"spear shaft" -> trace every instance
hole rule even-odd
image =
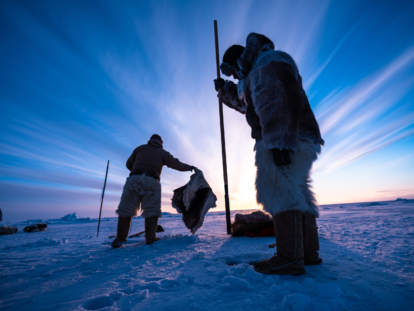
[[[225,141],[224,124],[223,111],[222,94],[221,89],[218,90],[219,106],[220,122],[221,136],[222,154],[223,168],[223,172],[225,192],[225,200],[226,218],[227,234],[231,234],[230,208],[230,205],[228,191],[228,184],[227,167],[226,154]],[[215,42],[216,57],[217,73],[217,78],[220,78],[220,67],[219,52],[218,33],[217,20],[214,20]]]
[[[104,186],[102,192],[101,202],[100,209],[98,225],[97,234],[97,238],[99,234],[99,233],[101,217],[102,208],[104,197],[104,196],[106,185],[107,178],[109,166],[109,160],[108,160],[106,172]]]

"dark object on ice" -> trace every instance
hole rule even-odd
[[[253,237],[256,236],[270,236],[267,228],[273,228],[274,224],[271,215],[259,210],[258,210],[248,214],[235,214],[235,221],[232,225],[232,237],[249,236]]]
[[[240,223],[253,224],[262,223],[273,222],[273,219],[271,215],[260,210],[258,210],[248,214],[236,214],[235,217],[235,223]]]
[[[2,221],[2,212],[0,208],[0,221]]]
[[[123,244],[127,242],[127,238],[132,218],[130,217],[123,217],[119,216],[118,218],[117,231],[117,235],[113,242],[112,241],[111,246],[114,248],[118,248],[122,246]]]
[[[0,227],[0,235],[10,235],[16,233],[18,231],[17,227],[11,226],[4,226]]]
[[[144,231],[146,230],[143,231],[129,236],[129,238],[137,237],[146,232]],[[159,232],[163,232],[165,231],[161,225],[157,225],[157,227],[156,232],[158,233]]]
[[[38,224],[29,225],[31,226],[26,226],[23,230],[24,232],[28,232],[28,233],[32,232],[36,232],[45,231],[47,227],[47,224],[45,223],[36,223]]]
[[[101,201],[99,217],[97,233],[97,238],[99,234],[100,224],[101,219],[102,205],[103,203],[105,190],[107,178],[109,165],[109,160],[108,160],[105,179],[104,185],[102,190],[102,194]]]
[[[267,246],[270,248],[275,248],[277,245],[277,243],[274,243]]]
[[[193,234],[203,225],[204,217],[210,208],[216,207],[216,201],[217,199],[211,188],[205,179],[202,172],[197,169],[195,174],[192,175],[189,182],[184,186],[174,190],[174,194],[172,200],[172,206],[176,209],[178,213],[182,214],[182,219],[185,225]]]

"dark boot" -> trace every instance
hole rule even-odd
[[[156,216],[151,216],[153,217],[149,217],[145,218],[145,228],[146,244],[151,244],[159,240],[156,236],[156,232],[158,220],[158,217]]]
[[[117,235],[115,239],[112,243],[111,246],[114,248],[118,248],[122,246],[123,244],[127,242],[127,239],[129,231],[132,218],[130,217],[121,217],[119,216],[118,218]]]
[[[322,263],[322,259],[319,256],[319,246],[318,229],[315,216],[308,212],[304,212],[302,215],[302,225],[303,237],[304,257],[304,261],[305,265],[318,265]]]
[[[301,211],[289,211],[276,214],[274,217],[274,224],[277,247],[277,252],[274,256],[267,260],[263,260],[256,263],[254,268],[256,272],[266,274],[289,275],[302,275],[306,272],[303,259],[304,255],[303,246],[302,223]]]

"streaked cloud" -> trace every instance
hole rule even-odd
[[[113,216],[128,172],[124,164],[134,148],[146,142],[151,134],[158,133],[163,137],[166,149],[182,161],[201,168],[218,197],[219,210],[225,207],[219,124],[218,104],[212,81],[216,76],[213,19],[219,20],[220,55],[232,44],[244,44],[246,36],[252,31],[265,34],[275,42],[276,48],[289,52],[297,62],[308,94],[326,142],[322,155],[314,168],[315,189],[321,202],[332,203],[363,198],[365,193],[356,194],[359,182],[350,182],[346,187],[337,180],[345,180],[344,167],[360,172],[365,184],[377,179],[378,162],[368,167],[364,160],[376,155],[384,162],[384,169],[394,172],[413,167],[411,158],[401,154],[392,158],[382,152],[397,146],[412,155],[412,140],[414,136],[413,77],[414,62],[413,31],[402,27],[411,18],[414,6],[397,7],[371,2],[345,4],[340,8],[336,2],[316,1],[223,1],[147,2],[125,1],[121,6],[106,2],[97,3],[44,1],[40,4],[23,1],[6,1],[1,3],[0,22],[3,45],[1,63],[3,70],[0,86],[0,149],[0,201],[5,217],[24,218],[48,218],[51,213],[56,217],[67,212],[76,212],[84,217],[93,216],[100,200],[107,160],[111,160],[103,216]],[[233,209],[256,208],[255,191],[254,142],[250,137],[250,130],[243,116],[224,107],[230,199]],[[169,200],[174,189],[185,184],[191,175],[164,168],[162,179],[164,211],[172,211]],[[406,181],[404,173],[389,174],[404,181],[393,188],[395,194],[414,186]],[[377,184],[365,192],[367,200],[387,189]],[[346,193],[331,191],[333,185],[348,189]],[[387,14],[387,23],[378,17]],[[384,37],[391,43],[384,45]],[[390,39],[389,33],[397,34]]]

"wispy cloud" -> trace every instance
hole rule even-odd
[[[411,102],[401,106],[401,101],[413,87],[414,81],[410,75],[414,61],[414,48],[411,47],[380,70],[353,86],[339,91],[335,95],[329,94],[316,110],[322,133],[327,140],[326,149],[315,166],[315,171],[321,170],[326,173],[341,167],[403,139],[413,135],[414,115]]]
[[[412,103],[414,47],[403,35],[396,37],[393,48],[384,45],[369,4],[350,3],[346,14],[334,3],[327,1],[249,1],[232,2],[166,1],[147,2],[127,1],[121,6],[105,2],[98,3],[45,1],[40,4],[15,1],[1,3],[0,20],[4,44],[0,61],[3,71],[0,81],[0,149],[0,194],[3,212],[21,217],[19,211],[40,210],[46,215],[57,210],[62,212],[94,213],[100,196],[107,160],[111,160],[104,215],[113,216],[128,172],[124,163],[135,147],[146,142],[151,134],[158,133],[164,138],[165,148],[182,161],[201,168],[218,197],[218,209],[224,208],[224,194],[218,104],[212,81],[216,76],[213,19],[219,20],[220,55],[232,44],[244,44],[246,36],[252,31],[265,34],[275,42],[275,47],[289,52],[297,62],[326,143],[321,157],[314,167],[315,176],[334,176],[338,170],[382,149],[413,137],[414,112]],[[254,182],[255,175],[253,141],[244,116],[224,107],[230,199],[233,208],[256,208]],[[190,174],[164,168],[162,179],[164,211],[172,211],[170,200],[173,190],[188,182]],[[396,33],[399,24],[411,17],[410,10],[395,9],[393,15],[385,3],[376,8],[390,18],[389,31]],[[348,65],[358,63],[360,69],[370,63],[370,70],[356,71]],[[410,163],[402,159],[387,166],[400,167]],[[370,44],[363,47],[370,53],[368,57],[361,50],[362,42],[369,40]],[[392,56],[386,61],[382,56],[385,50]],[[374,33],[380,38],[375,41],[368,33]]]

